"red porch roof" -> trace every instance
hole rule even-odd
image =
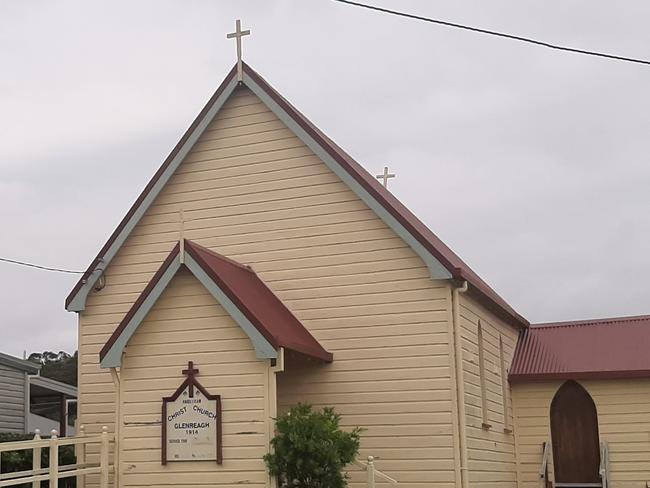
[[[246,266],[190,241],[186,240],[185,245],[186,252],[195,259],[211,278],[259,331],[276,349],[282,347],[328,362],[332,361],[333,355],[324,349],[305,327],[267,286],[263,282],[250,267]]]
[[[190,256],[248,320],[277,351],[281,347],[330,363],[334,359],[309,332],[304,326],[255,273],[251,268],[210,250],[191,241],[185,239],[184,244],[185,253]],[[167,270],[177,258],[181,247],[177,244],[108,340],[100,352],[100,362],[107,355],[113,345],[125,330],[136,313],[145,302]]]
[[[539,324],[522,331],[515,352],[509,376],[510,382],[520,382],[557,379],[604,379],[650,377],[650,315],[581,321]]]

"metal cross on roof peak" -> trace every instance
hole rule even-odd
[[[242,47],[241,40],[243,36],[250,35],[251,31],[249,30],[241,31],[241,22],[238,18],[236,21],[236,28],[235,32],[227,34],[227,39],[236,38],[237,48],[237,81],[243,81],[242,58]]]
[[[389,173],[389,169],[386,165],[384,168],[383,174],[377,175],[376,176],[377,179],[382,180],[384,181],[382,183],[385,188],[389,187],[388,186],[388,179],[397,177],[395,176],[397,175]]]

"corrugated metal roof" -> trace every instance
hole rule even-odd
[[[581,321],[538,324],[522,331],[516,348],[509,376],[510,382],[518,382],[554,379],[602,379],[650,377],[650,315],[626,317]]]
[[[184,251],[195,260],[201,268],[239,310],[276,350],[281,347],[327,362],[333,361],[333,355],[322,346],[284,304],[266,285],[251,268],[188,240],[184,240]],[[119,338],[125,331],[164,275],[166,271],[179,254],[181,248],[177,243],[162,265],[148,284],[100,351],[100,363],[104,359]],[[139,317],[138,325],[144,317]]]
[[[198,263],[238,308],[276,349],[282,347],[327,362],[333,361],[333,355],[322,346],[284,304],[267,286],[251,268],[188,240],[185,240],[185,249]]]

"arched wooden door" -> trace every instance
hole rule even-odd
[[[599,470],[600,457],[598,424],[596,407],[589,393],[575,381],[566,381],[556,393],[551,404],[550,416],[555,483],[600,483]]]

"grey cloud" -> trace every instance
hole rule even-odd
[[[0,176],[1,256],[78,269],[85,267],[234,62],[234,46],[224,38],[239,17],[254,33],[244,40],[245,59],[284,95],[374,174],[388,163],[398,174],[390,189],[529,320],[543,321],[650,312],[644,278],[650,271],[650,262],[645,255],[650,231],[649,164],[650,68],[576,56],[354,9],[327,1],[261,1],[25,2],[10,0],[0,3]],[[398,2],[400,9],[582,47],[643,57],[650,38],[646,25],[650,4],[640,0],[621,5],[587,0],[554,4],[526,1]],[[76,278],[0,264],[0,350],[15,354],[44,348],[73,350],[76,346],[76,316],[63,311],[63,300]]]

